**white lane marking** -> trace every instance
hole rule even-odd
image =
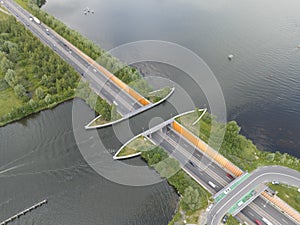
[[[250,180],[248,184],[247,184],[238,191],[232,197],[228,199],[224,198],[221,200],[226,201],[223,199],[226,199],[228,204],[228,202],[230,202],[246,189],[247,187],[251,187],[252,183],[253,183],[261,177],[273,175],[273,176],[278,175],[278,176],[282,176],[295,180],[300,181],[300,179],[290,175],[281,173],[279,172],[266,172],[264,173],[259,175],[255,177],[251,180]],[[220,206],[217,211],[214,215],[212,219],[212,224],[216,224],[214,222],[218,214],[223,208],[227,206],[227,204],[223,204],[225,205]],[[215,204],[214,208],[218,206],[217,205],[221,204],[222,201],[220,201]],[[252,174],[248,179],[253,177],[255,173],[253,171]],[[256,171],[259,172],[259,170]]]

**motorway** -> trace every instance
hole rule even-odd
[[[221,167],[216,163],[196,149],[194,145],[187,140],[178,133],[169,125],[168,125],[161,130],[153,132],[149,137],[158,145],[164,148],[171,156],[179,161],[183,169],[195,179],[200,184],[207,189],[210,193],[214,194],[220,191],[232,181],[227,175],[226,169]],[[265,199],[261,196],[259,196],[254,201],[244,208],[241,212],[237,214],[237,217],[242,218],[247,218],[247,224],[255,224],[254,221],[258,219],[264,224],[261,219],[263,217],[273,222],[274,225],[297,225],[297,223],[292,220],[272,205],[267,203]],[[238,197],[226,204],[227,196],[225,201],[220,201],[223,203],[216,203],[209,213],[209,215],[220,216],[216,219],[221,219],[226,214],[233,202],[236,203]],[[259,182],[278,180],[278,177],[275,175],[270,177],[264,177],[256,181]],[[266,167],[261,170],[262,174],[266,170],[272,169],[274,167]],[[217,186],[214,188],[208,184],[209,181],[213,182]],[[251,178],[247,179],[247,183],[251,183],[254,177],[251,174]],[[208,225],[212,224],[211,217],[209,217],[207,223]],[[215,212],[215,210],[221,208],[218,206],[224,206],[220,212]],[[233,195],[237,192],[230,192],[231,195],[227,194],[229,196]],[[214,224],[219,224],[219,220]],[[254,176],[258,174],[255,172]],[[240,191],[236,193],[241,194]]]
[[[221,201],[217,202],[211,210],[208,217],[208,224],[217,225],[222,218],[228,211],[231,207],[233,205],[237,202],[246,194],[260,184],[264,183],[268,183],[274,181],[274,180],[297,187],[300,187],[300,172],[285,167],[277,166],[269,166],[267,167],[262,167],[252,172],[249,178],[241,184],[235,189],[238,191],[233,191],[227,194]]]
[[[52,30],[46,26],[42,24],[40,25],[30,20],[30,14],[15,3],[9,0],[4,0],[4,6],[22,23],[36,36],[45,44],[47,45],[69,64],[89,82],[91,87],[103,98],[111,103],[116,102],[117,108],[121,115],[125,115],[143,106],[133,98],[88,62],[63,39]],[[175,158],[179,160],[184,169],[192,175],[195,179],[212,193],[216,193],[232,181],[226,175],[226,171],[214,162],[200,152],[191,144],[183,138],[175,131],[169,127],[167,132],[163,133],[159,131],[152,134],[151,138],[156,142],[163,147]],[[243,209],[241,213],[248,217],[250,221],[252,221],[263,216],[277,224],[297,225],[298,224],[291,220],[279,211],[269,204],[266,204],[264,199],[260,197],[253,201],[250,205]],[[275,172],[264,171],[268,173],[268,177],[262,175],[257,178],[253,177],[253,182],[248,178],[249,185],[245,186],[244,189],[237,192],[230,192],[225,198],[230,202],[220,201],[224,204],[218,203],[212,209],[210,214],[213,222],[216,221],[217,225],[229,206],[245,191],[248,190],[253,183],[266,182],[266,181],[279,180],[291,182],[291,177],[285,176],[279,177],[282,171]],[[208,181],[212,182],[217,186],[214,188],[208,185]],[[257,176],[263,171],[259,170]],[[45,32],[47,28],[50,32]],[[188,161],[190,160],[194,163],[192,164]]]
[[[64,60],[70,65],[90,83],[90,87],[99,95],[110,103],[110,104],[115,103],[117,107],[117,111],[123,116],[128,114],[137,109],[141,108],[142,106],[139,102],[118,86],[105,75],[95,67],[88,62],[79,54],[79,50],[74,48],[73,46],[44,24],[38,24],[31,19],[30,18],[32,15],[17,4],[10,0],[4,0],[2,5],[14,15],[18,21],[25,25],[25,27],[29,30],[45,44],[49,47],[55,52]]]

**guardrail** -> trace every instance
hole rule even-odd
[[[44,200],[40,202],[22,211],[11,217],[0,223],[0,225],[5,225],[9,223],[23,215],[24,215],[29,212],[47,203],[47,200]]]
[[[198,137],[184,127],[179,123],[175,120],[172,124],[173,128],[183,136],[195,145],[199,149],[208,156],[225,168],[236,176],[241,176],[244,172],[238,167],[231,162],[222,155],[212,148]]]

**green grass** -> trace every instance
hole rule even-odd
[[[186,223],[188,224],[198,224],[199,220],[199,217],[202,211],[203,210],[198,210],[191,212],[185,212],[182,205],[181,201],[179,204],[179,208],[176,213],[173,217],[171,221],[167,224],[170,225],[185,225]],[[179,213],[181,212],[184,212],[183,214]],[[184,222],[185,220],[186,222],[185,224]]]
[[[4,76],[0,74],[0,117],[8,113],[12,110],[13,107],[17,107],[22,105],[22,101],[17,98],[15,94],[13,89],[9,87],[9,86],[4,79]],[[8,19],[9,16],[6,14],[0,11],[0,21],[4,21]],[[1,7],[0,8],[4,10],[6,10]]]
[[[97,119],[92,123],[91,124],[90,126],[95,126],[105,124],[109,122],[111,122],[104,119],[101,117],[100,117]]]
[[[4,20],[8,15],[3,12],[2,11],[2,10],[6,11],[4,8],[0,7],[0,20]]]
[[[14,107],[18,107],[22,105],[23,104],[22,101],[17,98],[13,90],[10,87],[4,90],[0,91],[0,117],[10,112],[13,108]]]
[[[150,94],[148,94],[147,99],[153,103],[154,103],[158,102],[164,98],[171,92],[171,88],[169,87],[165,87],[161,89],[154,92],[150,92]]]
[[[154,144],[147,139],[145,137],[141,136],[139,137],[138,137],[132,141],[125,147],[121,150],[117,156],[119,157],[123,156],[127,156],[138,153],[143,151],[147,151],[152,149],[156,146]]]
[[[23,0],[13,0],[20,5],[22,7],[27,10],[31,10],[30,9],[28,6],[28,1],[26,0],[27,1]]]
[[[239,221],[232,216],[230,215],[227,221],[226,225],[239,225],[240,224]]]
[[[274,152],[268,152],[257,149],[255,145],[248,139],[240,134],[240,128],[235,121],[231,121],[226,124],[218,123],[215,118],[208,113],[207,112],[196,125],[192,125],[194,121],[199,117],[199,113],[193,112],[177,119],[176,120],[193,133],[214,148],[218,143],[222,145],[219,150],[220,153],[232,162],[245,171],[252,171],[260,166],[275,165],[285,166],[300,171],[300,160],[286,153]],[[221,139],[222,134],[225,134],[224,139]]]
[[[273,190],[278,192],[277,196],[279,197],[295,209],[300,212],[300,192],[298,192],[298,188],[292,187],[284,184],[276,185],[271,184],[270,186]]]

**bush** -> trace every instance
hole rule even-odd
[[[207,207],[210,194],[205,190],[195,181],[186,173],[181,169],[178,161],[173,158],[169,158],[167,153],[160,147],[155,148],[148,151],[142,152],[141,156],[149,165],[153,167],[159,172],[162,177],[166,177],[169,183],[176,189],[183,199],[182,204],[185,210],[194,211],[198,209],[203,209]],[[190,199],[193,198],[193,200]]]

